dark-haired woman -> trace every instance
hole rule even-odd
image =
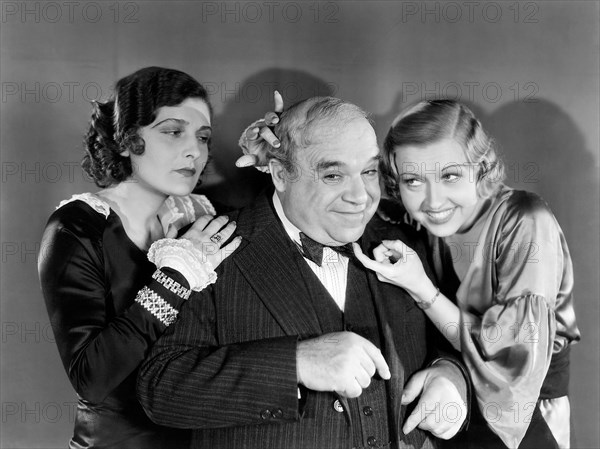
[[[42,289],[61,358],[78,398],[74,432],[69,448],[177,448],[186,446],[187,434],[157,426],[150,421],[136,400],[135,385],[138,367],[153,343],[177,318],[178,310],[188,300],[193,301],[196,293],[216,280],[215,267],[240,244],[237,238],[223,247],[236,227],[224,217],[214,218],[214,209],[206,197],[191,194],[207,161],[211,131],[211,108],[204,87],[184,72],[150,66],[118,81],[112,98],[105,103],[96,103],[85,144],[84,169],[101,189],[95,193],[84,193],[62,202],[50,218],[44,233],[39,268]],[[177,239],[178,230],[191,223],[190,229]]]

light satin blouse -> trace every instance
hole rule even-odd
[[[559,354],[571,343],[580,340],[573,305],[573,270],[570,255],[562,230],[545,202],[535,194],[502,186],[486,203],[480,216],[466,232],[443,238],[429,236],[433,265],[447,296],[452,297],[454,293],[461,312],[461,351],[471,376],[479,407],[488,424],[508,447],[517,447],[525,434],[538,400],[554,354]],[[568,415],[569,404],[564,392],[551,399],[545,399],[539,406],[556,440],[565,439],[568,447],[568,422],[557,422],[557,417]],[[455,287],[448,287],[448,280],[455,275]],[[449,267],[455,269],[449,276]]]

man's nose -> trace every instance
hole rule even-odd
[[[363,204],[367,202],[369,195],[364,181],[361,176],[356,179],[351,180],[349,187],[344,196],[344,199],[349,202],[356,204]]]

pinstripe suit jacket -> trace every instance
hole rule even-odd
[[[333,393],[304,391],[302,400],[298,399],[296,364],[296,346],[298,339],[314,337],[320,333],[319,320],[310,304],[311,284],[301,276],[297,263],[304,263],[275,215],[268,197],[264,195],[252,206],[239,212],[237,231],[243,238],[240,248],[219,266],[219,281],[183,306],[177,322],[168,328],[155,345],[141,368],[138,380],[138,397],[149,416],[157,423],[172,427],[193,429],[192,448],[303,448],[320,449],[348,447],[348,422],[343,419],[335,420],[327,413],[335,399]],[[412,373],[424,367],[432,354],[427,347],[426,318],[403,289],[379,282],[370,272],[369,285],[380,325],[384,355],[393,376],[387,383],[389,425],[397,447],[436,447],[435,438],[417,429],[406,436],[400,431],[406,410],[399,403],[405,382]],[[385,238],[400,238],[414,246],[418,242],[395,225],[391,231],[386,223],[373,219],[361,241],[366,251]]]

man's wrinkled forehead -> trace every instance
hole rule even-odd
[[[348,165],[362,165],[366,166],[380,160],[380,152],[374,130],[367,119],[356,119],[341,126],[321,128],[313,137],[308,145],[299,150],[302,154],[302,158],[306,160],[311,167],[321,170],[337,167],[341,168]],[[354,135],[353,131],[357,131],[362,128],[360,143],[347,139],[348,135]],[[355,144],[360,146],[358,154]]]
[[[344,138],[348,132],[360,128],[364,129],[367,133],[365,137],[367,148],[378,149],[377,138],[373,127],[367,118],[355,118],[350,121],[341,123],[333,123],[325,121],[314,126],[309,135],[305,141],[306,145],[305,148],[314,147],[329,147],[333,146]]]

